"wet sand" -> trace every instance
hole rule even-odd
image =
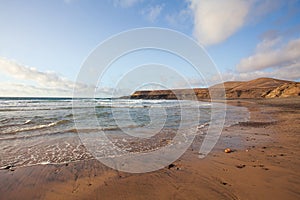
[[[27,167],[0,170],[0,199],[300,199],[300,139],[299,135],[300,125],[300,98],[289,98],[287,99],[241,100],[228,100],[228,104],[240,106],[245,106],[249,109],[251,117],[249,122],[244,122],[224,129],[220,139],[213,151],[205,159],[198,159],[199,141],[197,140],[182,157],[171,165],[157,171],[143,174],[130,174],[113,170],[94,160],[90,160],[58,165],[42,165]],[[235,151],[231,153],[224,153],[224,148],[230,148]]]

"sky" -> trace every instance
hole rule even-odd
[[[0,96],[43,96],[72,97],[75,83],[82,66],[93,50],[103,42],[114,35],[133,29],[147,27],[156,27],[170,29],[186,35],[203,47],[216,66],[222,77],[222,81],[249,80],[261,77],[269,77],[296,81],[300,81],[300,0],[164,0],[47,0],[43,1],[37,0],[0,0]],[[116,86],[116,81],[133,66],[153,63],[175,67],[175,71],[189,81],[191,87],[206,87],[221,81],[212,77],[201,77],[196,75],[189,63],[169,53],[156,50],[144,50],[130,54],[115,62],[99,82],[96,90],[99,97],[107,97]],[[178,80],[170,80],[170,73],[162,73],[160,80],[167,85],[161,87],[181,88],[188,86]],[[123,90],[117,91],[121,95],[126,95],[126,81],[122,81]],[[136,74],[136,80],[142,81],[145,77],[145,72],[140,75]],[[95,89],[95,86],[79,85],[84,89]],[[138,89],[145,89],[142,84]]]

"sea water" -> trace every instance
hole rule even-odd
[[[82,144],[80,140],[79,134],[89,134],[97,139],[99,131],[109,136],[118,143],[123,145],[126,150],[131,151],[133,144],[130,138],[143,138],[139,148],[135,148],[135,151],[142,150],[152,151],[147,146],[148,141],[152,143],[156,133],[166,131],[175,133],[180,128],[201,127],[211,121],[211,103],[206,102],[182,100],[144,100],[122,99],[83,99],[61,98],[0,98],[0,168],[8,166],[24,166],[48,163],[64,163],[93,158],[91,153]],[[247,109],[240,107],[227,106],[225,126],[247,120],[249,116]],[[190,120],[182,120],[182,110],[185,113],[190,113]],[[200,113],[199,118],[195,118],[194,113]],[[213,108],[218,110],[218,105]],[[224,110],[224,105],[219,107]],[[98,145],[107,145],[101,143]]]

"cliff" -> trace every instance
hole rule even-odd
[[[214,98],[223,98],[226,94],[226,98],[232,99],[241,98],[245,99],[248,98],[268,98],[283,97],[300,96],[300,82],[295,82],[289,81],[270,78],[259,78],[254,80],[248,81],[231,81],[220,84],[215,85],[209,88],[180,89],[172,90],[164,90],[142,91],[137,91],[130,96],[130,98],[135,99],[187,99],[191,100],[200,99],[209,99],[211,95],[214,95]],[[223,86],[225,90],[225,94],[221,91]]]
[[[167,90],[163,90],[143,91],[137,91],[131,95],[130,99],[186,99],[195,100],[195,98],[202,99],[206,99],[210,98],[208,89],[206,88],[197,88],[193,89],[185,89]]]

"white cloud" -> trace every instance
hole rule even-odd
[[[160,15],[162,10],[163,10],[164,6],[163,4],[160,5],[150,6],[142,10],[141,13],[143,15],[147,18],[148,21],[152,22],[152,23],[156,21],[156,20],[159,16]]]
[[[190,9],[193,11],[194,19],[194,34],[198,41],[206,45],[212,45],[217,44],[224,41],[234,34],[246,24],[255,24],[266,15],[271,12],[280,8],[286,3],[292,2],[292,0],[283,1],[265,0],[221,0],[188,0]]]
[[[295,64],[300,62],[300,38],[297,39],[292,40],[285,45],[278,48],[274,48],[278,43],[278,39],[271,41],[263,41],[259,44],[257,46],[256,52],[252,55],[248,57],[241,60],[236,69],[240,72],[246,72],[266,69],[269,68],[278,68]]]
[[[61,77],[56,74],[52,72],[42,72],[37,70],[37,69],[19,64],[15,62],[2,58],[0,58],[0,72],[2,72],[16,79],[28,81],[28,80],[33,81],[38,85],[43,87],[50,88],[55,88],[60,89],[62,88],[71,90],[74,86],[74,82],[70,81],[63,77]]]
[[[114,7],[115,5],[116,7],[119,6],[125,8],[131,7],[138,3],[142,2],[144,0],[113,0]]]
[[[271,39],[267,39],[261,40],[263,41],[258,44],[257,44],[256,48],[256,52],[266,52],[272,50],[272,49],[277,47],[280,43],[281,42],[281,38],[280,37],[276,37],[276,38]]]
[[[219,43],[223,41],[229,37],[233,34],[245,24],[247,16],[251,7],[253,1],[237,0],[226,0],[228,1],[220,0],[190,0],[190,7],[194,13],[194,34],[198,41],[206,45],[210,45]]]

